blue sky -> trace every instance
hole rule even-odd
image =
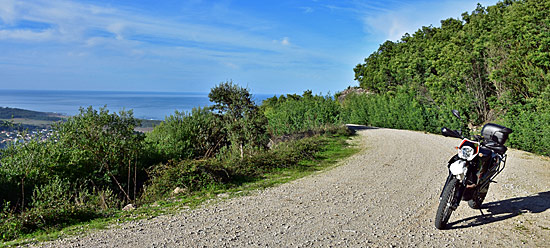
[[[355,85],[353,68],[373,52],[386,40],[399,40],[405,32],[413,33],[422,26],[439,26],[439,21],[450,17],[459,18],[461,13],[474,10],[478,2],[485,6],[496,4],[497,0],[437,0],[433,1],[369,0],[352,0],[330,1],[326,0],[276,1],[261,0],[209,1],[194,0],[182,1],[99,0],[93,1],[37,0],[0,0],[0,89],[27,89],[206,92],[218,83],[230,80],[248,88],[254,93],[300,93],[308,89],[316,93],[333,93]]]

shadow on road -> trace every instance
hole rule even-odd
[[[354,131],[362,130],[379,129],[375,127],[371,127],[362,125],[350,124],[346,124],[346,127],[351,130]]]
[[[459,229],[483,225],[508,219],[519,215],[523,213],[541,213],[549,209],[550,209],[550,191],[545,192],[541,192],[535,195],[515,198],[483,204],[482,208],[486,215],[480,215],[456,221],[448,224],[449,229]]]

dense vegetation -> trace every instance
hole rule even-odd
[[[515,130],[508,144],[514,147],[546,155],[550,155],[550,59],[550,0],[505,0],[493,6],[485,7],[479,5],[472,13],[464,13],[461,20],[451,18],[441,21],[441,27],[423,27],[412,35],[406,34],[397,42],[387,41],[355,68],[355,76],[361,87],[373,93],[367,96],[350,97],[345,104],[353,107],[353,111],[345,116],[351,121],[383,127],[403,128],[436,132],[440,126],[452,124],[449,115],[451,109],[458,109],[471,125],[478,126],[490,121],[500,123]]]
[[[286,101],[281,100],[269,106],[269,111],[256,105],[248,90],[230,82],[220,84],[212,89],[209,96],[214,105],[207,108],[197,108],[188,113],[175,112],[147,134],[134,131],[142,122],[134,117],[131,110],[111,114],[107,109],[80,108],[80,114],[70,117],[64,122],[57,122],[53,127],[54,135],[49,139],[10,144],[0,155],[0,240],[9,240],[37,230],[46,230],[105,216],[111,216],[128,203],[143,204],[164,199],[173,195],[174,190],[178,189],[188,195],[208,189],[226,189],[260,179],[265,174],[284,168],[307,168],[301,161],[315,159],[329,145],[334,145],[334,140],[325,137],[349,135],[347,129],[337,125],[336,117],[327,120],[334,112],[324,112],[322,107],[308,113],[306,125],[295,122],[290,129],[280,129],[280,116],[273,113],[294,108],[305,110],[314,105],[338,107],[333,98],[309,95]],[[282,142],[269,142],[277,139],[278,134],[289,134],[307,130],[317,130],[313,134],[325,134]],[[301,112],[293,112],[285,117],[297,120],[303,117]],[[337,143],[340,148],[345,143]]]
[[[295,94],[277,97],[276,96],[266,99],[261,106],[269,122],[268,131],[272,136],[278,136],[307,131],[318,131],[325,127],[329,127],[335,124],[341,123],[340,108],[339,103],[329,96],[314,96],[310,90],[304,92],[303,96]]]

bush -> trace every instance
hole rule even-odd
[[[143,176],[143,166],[141,158],[144,154],[143,145],[144,135],[133,130],[139,125],[140,121],[134,118],[132,111],[122,111],[110,114],[106,108],[101,108],[97,111],[90,107],[86,109],[80,109],[80,114],[69,118],[66,123],[60,123],[54,127],[56,143],[53,155],[55,159],[51,169],[62,178],[66,179],[78,185],[88,185],[91,190],[108,188],[120,195],[127,201],[131,201],[137,192],[132,192],[131,188],[136,189],[138,175]]]
[[[57,226],[62,227],[71,223],[75,223],[91,219],[100,215],[86,205],[75,204],[73,194],[70,184],[66,181],[56,178],[46,184],[35,188],[32,199],[31,208],[30,210],[23,213],[24,225],[27,230],[32,230],[49,228]]]
[[[32,190],[37,186],[48,182],[52,175],[50,168],[52,162],[53,142],[43,142],[33,139],[26,143],[15,143],[8,146],[4,149],[0,155],[0,202],[10,202],[17,211],[23,211],[28,205],[32,196]]]
[[[342,118],[347,123],[359,124],[379,127],[434,132],[439,134],[441,127],[445,127],[460,129],[460,123],[458,119],[453,117],[451,113],[452,108],[445,106],[435,106],[432,104],[419,101],[413,91],[402,88],[395,92],[384,94],[354,94],[347,96],[342,105]],[[467,130],[465,125],[462,129]],[[463,114],[467,114],[467,110]]]
[[[155,127],[153,131],[147,134],[146,140],[148,145],[160,161],[165,162],[169,160],[179,160],[186,159],[207,158],[213,156],[222,147],[226,145],[226,135],[222,127],[221,120],[209,110],[200,108],[192,110],[189,114],[176,111],[175,114],[168,117],[159,125]]]
[[[60,228],[71,224],[89,220],[103,215],[100,211],[96,211],[90,201],[86,202],[81,202],[75,201],[74,193],[69,182],[56,178],[47,183],[35,186],[28,209],[19,213],[9,210],[9,203],[5,203],[0,214],[0,220],[2,220],[0,227],[0,240],[9,240],[17,238],[26,233],[30,233],[40,229]]]
[[[257,152],[251,156],[247,156],[243,158],[232,156],[221,159],[212,158],[203,160],[185,160],[177,162],[173,161],[155,166],[150,171],[151,180],[149,185],[145,189],[141,199],[144,202],[149,202],[169,197],[176,187],[185,189],[187,193],[192,193],[206,188],[219,187],[229,187],[260,178],[265,174],[277,168],[287,168],[297,166],[304,160],[316,160],[315,154],[320,151],[329,139],[320,136],[316,136],[297,140],[290,141],[278,144],[270,150],[262,150]],[[326,134],[340,135],[341,133],[350,134],[342,128],[332,130]]]
[[[216,184],[220,184],[229,181],[230,177],[229,173],[222,167],[220,162],[214,159],[209,159],[207,160],[185,160],[177,162],[171,161],[167,163],[157,165],[150,170],[151,181],[147,187],[142,198],[143,201],[148,202],[164,198],[170,195],[176,187],[184,188],[188,192],[199,190]]]
[[[55,124],[52,138],[44,141],[34,140],[10,145],[0,153],[0,200],[3,204],[2,223],[2,235],[7,240],[38,229],[45,229],[90,219],[108,212],[108,207],[118,208],[123,201],[131,201],[137,193],[138,180],[142,180],[144,172],[140,161],[143,154],[143,135],[134,131],[135,127],[139,125],[139,120],[134,118],[131,111],[110,114],[104,107],[97,111],[90,108],[81,110],[79,115],[71,117],[65,122]],[[71,188],[78,188],[79,192],[72,191]]]
[[[337,125],[341,123],[340,118],[340,107],[337,101],[329,96],[313,96],[310,91],[305,91],[303,96],[293,95],[282,96],[277,99],[277,97],[271,98],[264,101],[263,111],[268,120],[268,132],[273,136],[277,136],[312,130],[317,130],[322,129],[328,126]]]
[[[550,156],[550,108],[544,106],[536,107],[536,105],[530,104],[525,105],[515,105],[506,114],[502,124],[512,129],[513,131],[507,143],[509,146],[543,155]]]
[[[21,219],[10,210],[10,202],[2,202],[2,205],[0,209],[0,241],[4,241],[11,240],[18,237],[23,234],[23,224]]]

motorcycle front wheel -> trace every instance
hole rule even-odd
[[[457,199],[457,192],[459,185],[459,180],[453,177],[446,185],[443,190],[439,203],[439,207],[438,207],[435,219],[435,227],[438,229],[444,229],[449,219],[457,201],[461,199]]]

